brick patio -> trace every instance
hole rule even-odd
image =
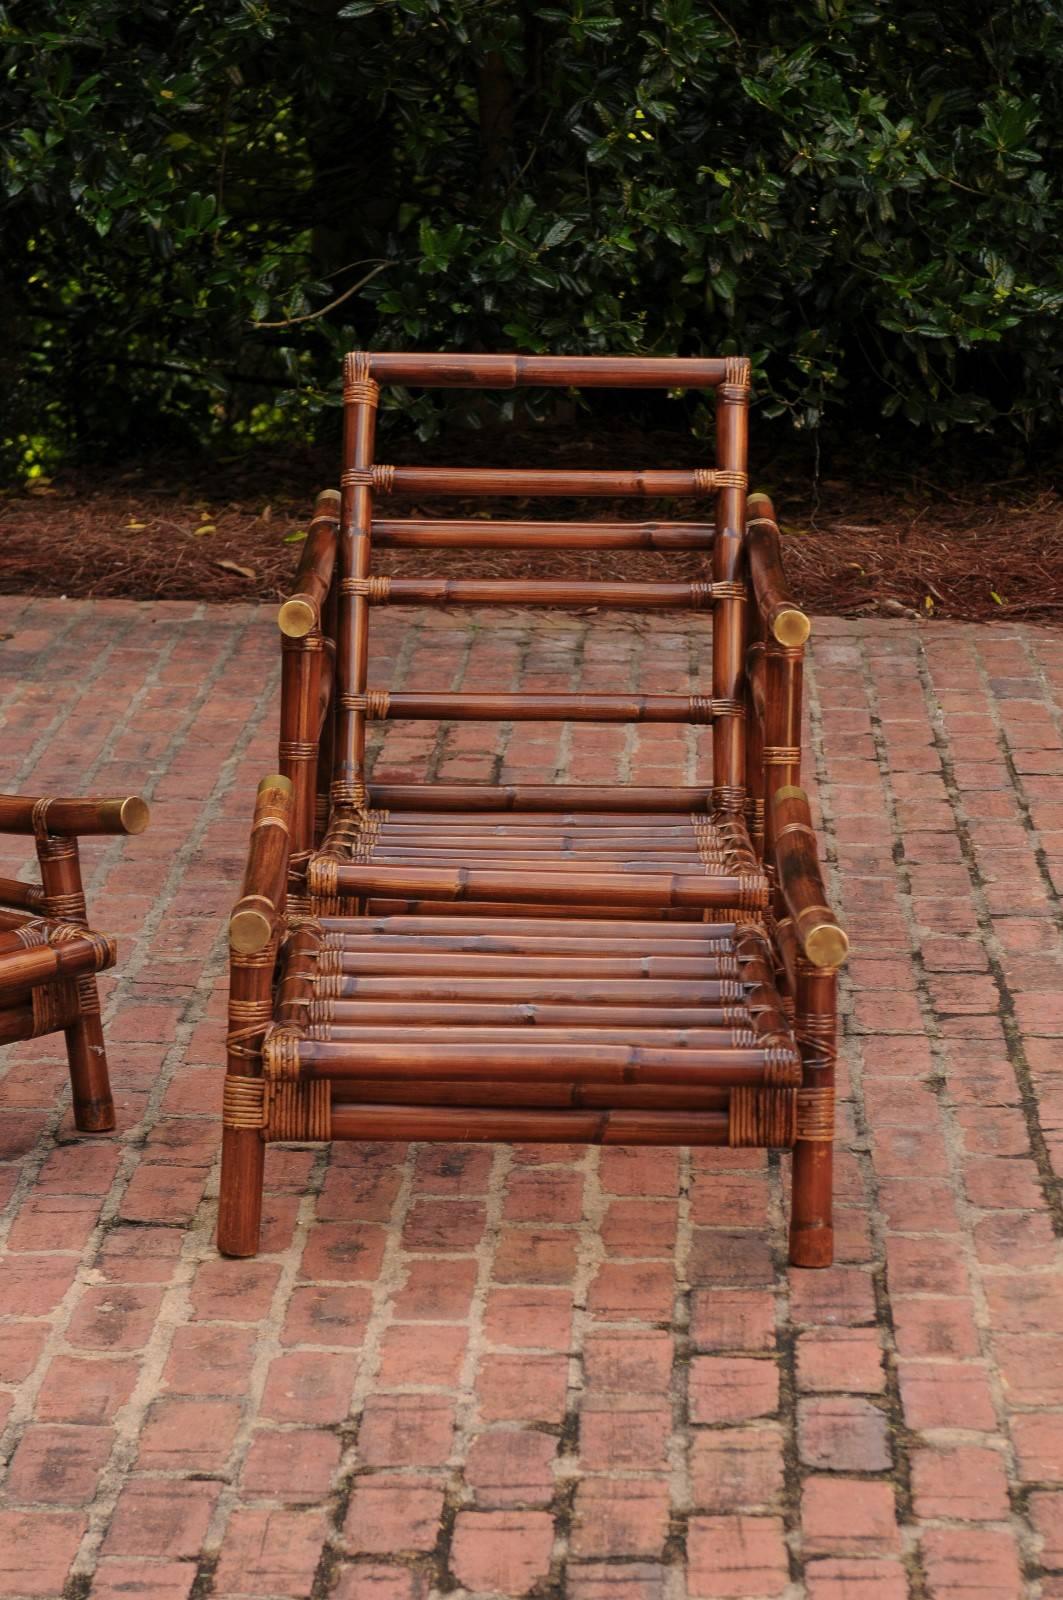
[[[1055,885],[1063,868],[1063,636],[1030,628],[822,621],[809,672],[812,735],[838,904],[855,941],[845,1008],[847,1085],[838,1145],[840,1264],[820,1275],[785,1270],[781,1164],[758,1153],[395,1146],[272,1149],[265,1251],[256,1262],[221,1263],[212,1248],[224,1003],[224,915],[238,881],[254,782],[273,766],[277,633],[266,608],[0,601],[3,787],[28,792],[148,792],[155,812],[146,836],[84,846],[95,926],[121,936],[120,971],[104,994],[121,1136],[92,1140],[72,1133],[59,1036],[7,1050],[0,1072],[0,1420],[4,1420],[0,1595],[168,1599],[239,1596],[419,1600],[439,1590],[600,1600],[1063,1598],[1063,1286],[1058,1175],[1063,1156],[1061,912]],[[699,629],[503,614],[381,623],[392,685],[674,690],[705,654]],[[410,777],[697,782],[693,738],[670,727],[498,730],[466,723],[441,744],[424,724],[389,728],[380,769]],[[5,841],[2,870],[25,855]]]

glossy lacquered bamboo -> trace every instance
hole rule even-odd
[[[747,510],[750,521],[747,530],[747,549],[753,589],[765,631],[781,645],[791,648],[803,645],[811,632],[810,618],[791,600],[782,561],[780,536],[771,501],[767,495],[757,494],[749,497]]]
[[[547,356],[511,354],[372,352],[367,359],[369,374],[379,383],[433,387],[509,388],[527,386],[630,388],[709,388],[723,382],[728,362],[717,358]]]
[[[149,822],[149,807],[140,796],[99,799],[85,799],[0,796],[0,832],[28,834],[44,832],[57,836],[74,836],[140,834]]]
[[[710,701],[688,695],[655,694],[561,693],[487,693],[415,692],[392,692],[383,703],[369,705],[370,716],[418,720],[480,720],[660,723],[710,723],[716,718]]]
[[[398,1105],[337,1105],[332,1116],[332,1137],[353,1140],[425,1140],[480,1143],[485,1142],[724,1146],[728,1144],[729,1118],[726,1112],[603,1111],[409,1107]]]
[[[711,549],[714,533],[712,525],[699,523],[631,522],[568,522],[466,519],[439,520],[425,519],[382,519],[373,521],[373,544],[380,548],[441,548],[445,549],[634,550],[683,551]]]
[[[337,552],[340,500],[339,491],[325,490],[318,495],[291,593],[278,610],[278,624],[283,635],[291,637],[303,637],[320,627],[324,605],[331,585]]]
[[[234,965],[230,1044],[239,1074],[259,1074],[265,1023],[276,1020],[261,1125],[226,1128],[248,1151],[246,1178],[260,1196],[262,1141],[314,1132],[335,1137],[741,1144],[795,1140],[791,1259],[822,1266],[830,1255],[828,1092],[833,1076],[834,970],[811,965],[828,948],[803,860],[804,824],[784,800],[800,779],[801,613],[788,598],[771,502],[746,498],[748,363],[387,354],[349,356],[344,371],[344,449],[338,561],[327,575],[309,544],[298,585],[314,602],[292,620],[320,641],[318,675],[286,665],[282,737],[303,756],[321,726],[312,835],[319,841],[304,883],[296,869],[308,829],[297,829],[292,919],[272,918],[252,979]],[[380,603],[713,609],[711,693],[694,694],[464,694],[366,687],[372,605]],[[695,472],[390,467],[373,462],[377,382],[495,384],[718,384],[715,462]],[[372,717],[713,723],[712,788],[365,783],[365,725]],[[695,583],[372,576],[371,538],[388,548],[705,550],[712,569]],[[714,525],[641,520],[624,523],[373,517],[374,496],[389,493],[478,495],[715,495]],[[251,1254],[258,1212],[234,1199],[229,1158],[222,1175],[225,1249]]]
[[[81,1132],[102,1133],[113,1131],[115,1115],[106,1057],[99,996],[93,971],[83,971],[75,980],[77,999],[76,1015],[63,1027],[70,1075],[75,1125]],[[44,895],[43,910],[50,919],[87,930],[87,914],[77,841],[74,837],[38,832],[34,840]]]
[[[19,997],[0,1004],[0,1045],[27,1040],[38,1035],[37,1021],[31,1001],[27,998]],[[69,1007],[70,1026],[77,1019],[77,1002],[71,1001]],[[86,1129],[78,1131],[108,1131],[105,1129]]]
[[[298,1045],[300,1073],[303,1078],[359,1078],[369,1082],[406,1078],[432,1078],[520,1082],[689,1083],[719,1087],[761,1085],[774,1065],[765,1049],[727,1046],[708,1050],[673,1050],[573,1042],[560,1051],[552,1044],[482,1044],[464,1039],[460,1044],[427,1044],[411,1032],[405,1041],[397,1044],[332,1042],[304,1039]]]
[[[229,923],[230,967],[226,1078],[245,1088],[262,1077],[261,1045],[270,1021],[270,1003],[278,933],[286,899],[289,837],[293,806],[292,785],[280,774],[267,777],[259,785],[241,895]],[[256,1253],[260,1233],[265,1146],[259,1127],[234,1124],[224,1115],[217,1240],[221,1253],[242,1258]]]
[[[378,493],[410,496],[453,495],[464,497],[624,498],[647,499],[680,497],[693,499],[715,491],[698,470],[606,470],[419,467],[397,466],[373,483]]]
[[[424,953],[454,951],[471,954],[592,956],[597,959],[615,956],[641,960],[670,956],[695,958],[700,961],[731,955],[729,943],[695,938],[671,941],[655,938],[650,930],[637,940],[619,939],[598,935],[594,939],[551,936],[538,939],[526,934],[510,937],[471,932],[467,935],[447,934],[426,935],[416,939],[401,935],[364,935],[355,928],[329,939],[329,943],[343,953],[365,951],[380,954],[391,952]]]
[[[44,891],[41,885],[28,883],[19,880],[0,878],[0,901],[8,906],[21,908],[30,914],[38,914],[43,910],[45,898]]]
[[[562,1001],[587,1005],[623,1004],[628,1007],[717,1005],[736,999],[733,980],[701,979],[653,979],[567,978],[559,974],[551,976],[463,976],[459,973],[417,978],[416,997],[419,1001],[444,1000],[497,1000],[527,1002]],[[400,999],[411,994],[411,983],[401,976],[339,975],[336,984],[339,998]]]
[[[735,1005],[695,1006],[634,1005],[615,999],[602,1006],[579,999],[567,1002],[466,1000],[455,1001],[394,998],[378,1001],[361,996],[356,1000],[338,999],[325,1003],[330,1020],[337,1023],[465,1028],[520,1026],[532,1029],[540,1026],[581,1030],[585,1028],[674,1028],[679,1030],[740,1025],[741,1012]]]
[[[331,796],[342,810],[361,803],[365,786],[366,713],[356,702],[365,692],[369,644],[368,602],[366,592],[355,593],[349,585],[367,580],[371,558],[372,494],[367,481],[353,482],[350,473],[367,474],[372,467],[376,428],[376,406],[367,393],[364,361],[348,356],[344,371],[345,387],[353,381],[362,386],[357,399],[345,395],[339,562],[340,587],[336,602],[337,636],[336,661],[336,716],[334,728],[334,756]]]
[[[75,938],[57,944],[17,949],[8,949],[0,953],[0,1002],[13,993],[87,973],[99,971],[114,965],[116,958],[115,941],[89,937]]]
[[[395,605],[447,603],[462,606],[499,605],[503,606],[596,607],[605,609],[642,611],[646,610],[705,609],[713,599],[708,585],[703,582],[619,582],[607,581],[428,578],[389,578],[376,603]]]
[[[532,1030],[520,1024],[503,1027],[485,1025],[476,1029],[469,1042],[477,1046],[520,1046],[532,1043],[542,1046],[585,1045],[648,1048],[676,1052],[722,1050],[733,1043],[737,1025],[696,1028],[611,1027],[606,1019],[600,1025],[584,1027],[574,1039],[571,1028],[536,1025]],[[355,1021],[330,1023],[327,1034],[314,1032],[308,1037],[351,1045],[401,1045],[411,1049],[426,1045],[454,1045],[454,1031],[444,1026],[420,1026],[415,1029],[404,1023],[372,1024]]]
[[[477,1082],[410,1079],[406,1081],[373,1083],[357,1080],[334,1081],[332,1088],[333,1110],[349,1104],[381,1102],[423,1107],[436,1105],[493,1108],[575,1109],[579,1108],[669,1110],[679,1113],[700,1110],[726,1111],[730,1100],[730,1089],[687,1084],[678,1085],[656,1084],[650,1087],[614,1083],[604,1084]]]
[[[525,937],[533,942],[557,936],[567,941],[610,939],[628,939],[641,942],[647,935],[645,921],[601,920],[584,917],[553,921],[547,917],[482,917],[470,928],[467,918],[441,913],[432,916],[400,915],[368,916],[353,921],[350,917],[323,916],[318,920],[325,934],[372,938],[379,934],[411,937],[453,935],[463,939],[475,937],[498,937],[508,941]],[[654,941],[697,940],[730,942],[735,930],[734,923],[675,922],[653,924],[649,937]]]
[[[242,955],[250,955],[265,949],[278,933],[284,905],[289,843],[289,830],[293,807],[293,785],[287,777],[277,774],[262,780],[258,788],[249,849],[241,893],[229,921],[230,949]]]
[[[833,1259],[834,1239],[832,1217],[833,1172],[833,1140],[829,1136],[796,1139],[793,1156],[793,1193],[790,1224],[790,1259],[794,1265],[815,1268],[829,1267]],[[797,955],[795,997],[795,1030],[801,1049],[803,1090],[808,1097],[827,1096],[833,1107],[837,1021],[837,973],[835,968],[817,968]]]
[[[373,807],[424,815],[453,811],[567,813],[678,813],[705,812],[711,794],[707,788],[646,786],[610,787],[591,785],[510,785],[427,783],[375,783],[370,786],[370,802]]]
[[[623,979],[638,982],[648,979],[714,979],[739,975],[734,956],[600,955],[508,954],[482,953],[466,951],[386,951],[375,947],[363,950],[344,949],[335,953],[334,965],[341,975],[431,977],[445,974],[467,977],[506,977],[517,973],[523,978],[546,977]]]
[[[649,873],[629,876],[581,871],[547,878],[531,873],[467,869],[399,868],[392,870],[340,863],[334,871],[339,892],[359,896],[382,894],[444,900],[517,901],[527,897],[548,905],[609,905],[690,908],[727,908],[743,902],[747,893],[746,879],[732,874],[714,876],[674,873]]]
[[[318,737],[322,718],[321,697],[322,668],[327,657],[319,634],[313,633],[298,637],[285,636],[282,643],[281,706],[278,770],[292,784],[292,814],[289,861],[289,888],[295,895],[302,892],[302,880],[315,840]]]
[[[714,609],[712,660],[712,697],[735,705],[741,703],[748,628],[748,604],[741,598],[746,514],[746,490],[735,483],[721,491],[716,498],[712,570],[714,583],[731,585],[739,590]],[[716,719],[713,730],[713,790],[715,807],[724,812],[737,812],[744,804],[745,762],[745,720],[738,714]],[[716,409],[716,457],[719,468],[744,475],[747,467],[748,391],[744,386],[723,386]]]
[[[788,787],[777,791],[773,797],[775,858],[779,886],[803,955],[813,966],[834,968],[845,960],[849,946],[848,938],[828,904],[818,857],[815,834],[812,827],[807,795],[800,788]]]

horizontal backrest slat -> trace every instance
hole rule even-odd
[[[470,519],[464,520],[397,519],[373,521],[372,538],[377,548],[428,548],[585,550],[602,549],[704,550],[711,548],[715,532],[711,524],[675,522],[602,523]]]
[[[704,610],[717,598],[731,598],[731,585],[716,586],[706,581],[650,582],[507,579],[466,579],[442,577],[409,578],[381,576],[364,580],[370,603],[402,605],[440,603],[474,606],[482,605],[576,607],[598,606],[626,610],[669,609]]]
[[[355,486],[366,485],[380,494],[453,494],[465,496],[620,497],[649,498],[676,496],[687,497],[708,495],[726,487],[745,488],[746,473],[712,469],[632,471],[620,470],[514,469],[381,466],[345,472],[341,481]]]
[[[506,388],[528,386],[655,388],[709,388],[727,380],[729,358],[571,357],[494,354],[414,353],[373,352],[368,354],[368,374],[379,383],[436,387],[467,387]]]

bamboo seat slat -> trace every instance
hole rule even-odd
[[[525,934],[507,940],[503,936],[474,933],[467,937],[441,935],[416,937],[399,935],[366,935],[353,928],[335,936],[331,943],[343,952],[356,952],[363,949],[378,952],[433,952],[454,951],[488,955],[587,955],[588,939],[552,937],[537,939]],[[614,940],[597,935],[592,943],[595,957],[613,956],[647,958],[658,956],[695,957],[701,960],[730,953],[730,945],[723,941],[695,940],[670,941],[645,938],[637,940]]]
[[[449,1029],[512,1026],[533,1029],[540,1026],[578,1029],[666,1027],[689,1029],[732,1025],[736,1006],[639,1006],[617,1003],[605,1006],[577,1002],[481,1001],[426,1001],[419,999],[372,1000],[360,996],[357,1000],[336,999],[327,1006],[331,1021],[340,1023],[442,1027]]]
[[[384,915],[355,918],[324,915],[319,919],[324,932],[374,937],[377,933],[404,936],[453,934],[463,938],[475,936],[498,936],[511,939],[525,934],[532,939],[559,936],[567,940],[577,939],[622,938],[638,941],[647,929],[644,921],[605,921],[582,918],[553,922],[548,918],[502,918],[486,916],[470,928],[468,919],[442,912],[437,916]],[[707,941],[732,941],[735,930],[734,923],[653,923],[651,937],[656,941],[703,939]]]
[[[610,874],[585,871],[550,874],[471,869],[395,868],[330,863],[330,876],[340,893],[363,896],[380,894],[426,897],[448,901],[467,899],[488,901],[533,898],[544,904],[658,906],[702,908],[729,907],[753,899],[754,904],[766,901],[766,888],[763,879],[730,874],[714,876],[676,873]]]
[[[629,979],[542,977],[478,977],[442,974],[418,979],[415,992],[420,1000],[495,1000],[524,1002],[567,1001],[590,1005],[608,1005],[622,1002],[629,1006],[649,1005],[686,1007],[738,1002],[734,981],[722,979],[685,980],[643,979],[636,983]],[[402,976],[340,975],[339,998],[398,999],[410,993],[410,985]]]
[[[551,1043],[487,1044],[464,1040],[459,1044],[429,1044],[412,1035],[397,1044],[329,1042],[308,1038],[299,1043],[300,1074],[305,1078],[387,1080],[403,1078],[451,1078],[544,1082],[694,1083],[722,1087],[763,1083],[766,1074],[778,1070],[774,1052],[762,1048],[727,1045],[705,1050],[676,1050],[575,1042],[560,1049]]]
[[[483,954],[464,951],[446,952],[388,952],[375,949],[357,952],[346,949],[337,953],[339,970],[342,975],[431,976],[441,974],[480,976],[506,976],[518,972],[526,977],[556,975],[558,965],[556,956],[548,954]],[[656,978],[713,978],[735,975],[737,968],[733,957],[706,957],[700,954],[692,957],[649,956],[569,956],[563,961],[564,973],[571,978],[582,977],[622,978],[639,982]]]
[[[801,772],[802,649],[811,624],[788,592],[776,514],[766,495],[747,495],[749,360],[358,352],[344,361],[341,489],[320,495],[293,587],[282,606],[280,777],[261,786],[241,896],[230,922],[231,973],[218,1238],[224,1254],[255,1254],[267,1142],[329,1139],[570,1142],[793,1149],[789,1259],[802,1267],[830,1264],[836,972],[848,942],[828,907]],[[511,467],[392,465],[377,460],[376,427],[382,384],[512,388],[535,384],[714,388],[715,456],[694,468]],[[681,743],[700,784],[406,782],[421,753],[482,749],[444,725],[480,721],[511,723],[510,749],[529,772],[532,748],[516,723],[568,723],[561,749],[578,772],[612,744],[635,769],[653,770],[654,749]],[[655,551],[652,581],[611,575],[603,561],[584,579],[537,572],[521,579],[380,572],[372,558],[377,550]],[[648,674],[630,677],[610,644],[604,656],[572,654],[599,609],[642,613],[706,611],[712,641],[685,681],[664,664],[682,653],[647,655]],[[380,606],[485,607],[464,691],[450,658],[406,676],[407,650],[374,658]],[[582,620],[532,643],[570,652],[563,676],[514,646],[513,619],[500,619],[499,646],[481,655],[489,607],[575,608]],[[629,509],[629,521],[566,520],[567,505],[497,515],[487,501],[514,497],[709,500],[672,521],[657,504]],[[439,516],[431,503],[392,516],[388,496],[480,496],[491,516]],[[0,921],[0,964],[16,957],[35,907],[17,888]],[[389,720],[442,725],[438,744],[409,731],[378,736],[369,724]],[[446,621],[426,617],[417,651],[448,638]],[[583,731],[591,723],[632,726],[623,742]],[[668,571],[671,551],[703,555],[698,567]],[[483,689],[490,654],[510,688]],[[370,756],[404,764],[370,782]],[[395,690],[369,687],[398,662]],[[654,726],[693,730],[657,740]]]

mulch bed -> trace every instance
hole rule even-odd
[[[332,482],[332,451],[276,454],[267,465],[241,457],[210,464],[150,462],[122,470],[83,471],[0,495],[0,593],[225,601],[272,600],[285,593],[315,490]],[[1042,480],[1016,479],[981,484],[944,486],[927,475],[857,487],[862,471],[812,482],[805,473],[784,469],[755,483],[773,490],[784,533],[787,564],[797,599],[820,614],[940,617],[969,620],[1063,620],[1063,496]],[[521,577],[537,574],[634,579],[697,574],[697,556],[572,552],[552,557],[524,552],[383,552],[376,565],[382,572]],[[621,438],[615,433],[591,452],[562,436],[535,439],[533,464],[565,466],[626,462],[699,463],[689,441],[666,437]],[[683,501],[657,506],[597,500],[586,504],[509,502],[496,514],[612,519],[707,514]],[[456,448],[426,447],[420,459],[529,462],[527,451],[492,449],[478,436]],[[489,501],[394,502],[397,515],[477,516],[490,514]],[[419,459],[409,446],[388,455],[397,461]]]

